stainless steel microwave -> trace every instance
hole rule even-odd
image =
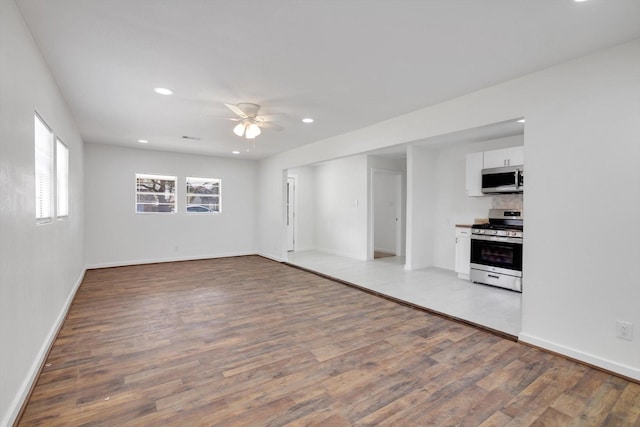
[[[482,172],[482,193],[488,194],[503,193],[519,193],[524,191],[524,168],[521,164],[520,166],[511,166],[483,169]]]

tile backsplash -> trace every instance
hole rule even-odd
[[[492,196],[492,202],[491,207],[494,209],[512,209],[523,210],[523,196],[522,192],[517,194],[506,194],[496,195]]]

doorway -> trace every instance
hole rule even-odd
[[[403,175],[400,171],[382,170],[372,170],[372,215],[373,243],[370,257],[374,259],[395,256],[400,256],[404,255],[403,240]]]

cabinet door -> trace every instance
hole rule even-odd
[[[484,195],[481,190],[481,182],[482,178],[481,173],[483,166],[483,152],[478,152],[476,153],[469,153],[466,157],[466,195],[475,197]]]
[[[508,160],[510,166],[515,166],[524,165],[524,147],[522,146],[518,146],[516,147],[511,147],[509,150]]]
[[[470,252],[471,248],[470,241],[470,229],[456,228],[455,264],[455,270],[461,278],[468,278],[470,271]]]
[[[508,162],[510,149],[509,148],[505,149],[501,149],[497,150],[485,151],[483,158],[484,168],[494,168],[508,166]]]

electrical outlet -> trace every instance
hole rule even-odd
[[[621,339],[632,341],[633,337],[633,324],[629,322],[617,320],[616,323],[616,336]]]

